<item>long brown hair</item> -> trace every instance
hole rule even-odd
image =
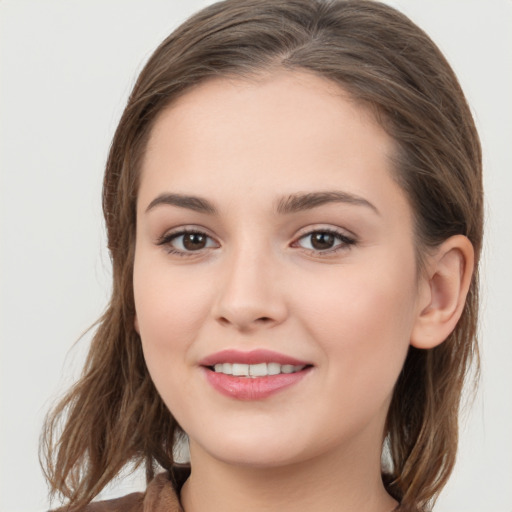
[[[209,78],[224,76],[245,77],[274,69],[307,70],[336,83],[374,111],[378,120],[397,143],[396,179],[408,197],[415,215],[418,261],[421,267],[422,254],[454,234],[465,234],[473,244],[477,263],[482,241],[481,149],[471,113],[452,69],[431,39],[405,16],[390,7],[370,0],[228,0],[209,6],[185,22],[158,47],[139,76],[115,133],[104,176],[103,206],[113,267],[112,298],[98,325],[81,378],[48,416],[42,438],[42,458],[52,491],[61,493],[73,508],[87,504],[126,464],[145,465],[147,477],[151,478],[158,467],[169,468],[173,465],[173,449],[181,430],[159,396],[146,369],[139,338],[133,327],[134,305],[132,281],[138,176],[148,137],[159,113],[180,95]],[[396,386],[388,415],[385,434],[389,457],[382,474],[387,489],[401,504],[401,511],[426,510],[435,500],[450,475],[456,458],[460,394],[472,361],[478,363],[476,336],[478,309],[478,274],[475,270],[463,314],[455,330],[444,343],[429,351],[411,348]]]

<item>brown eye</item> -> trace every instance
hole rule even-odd
[[[180,231],[182,232],[173,233],[165,235],[159,240],[158,245],[166,246],[170,253],[184,254],[200,251],[204,249],[217,248],[219,246],[211,237],[204,233],[199,231]]]
[[[310,251],[327,252],[334,252],[338,249],[346,248],[351,245],[355,244],[355,240],[341,233],[327,230],[316,230],[318,231],[313,231],[299,238],[296,244],[301,247]]]
[[[320,250],[324,250],[329,249],[333,247],[335,242],[335,237],[331,233],[321,232],[316,232],[311,235],[311,246],[315,249]]]
[[[201,233],[186,233],[188,234],[182,235],[183,239],[182,243],[184,248],[191,251],[202,249],[206,247],[207,241],[207,236]]]

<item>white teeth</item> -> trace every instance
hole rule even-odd
[[[276,375],[281,373],[288,374],[298,372],[305,368],[305,365],[289,365],[291,364],[282,365],[278,363],[272,362],[270,363],[247,364],[237,363],[219,363],[214,365],[215,372],[230,375],[256,378],[271,375]]]
[[[280,373],[281,373],[281,365],[277,363],[268,363],[267,365],[268,371],[268,375],[276,375]]]
[[[264,376],[268,375],[267,367],[267,363],[261,363],[259,364],[249,365],[249,374],[251,377],[255,377]]]
[[[248,376],[249,374],[249,365],[247,364],[243,364],[233,363],[232,367],[233,375],[236,376]]]
[[[214,366],[215,372],[227,374],[231,375],[232,374],[233,374],[232,368],[232,364],[230,363],[219,363]]]

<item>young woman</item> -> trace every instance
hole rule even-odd
[[[159,46],[139,76],[114,138],[105,173],[103,204],[113,265],[113,296],[95,334],[83,376],[48,419],[45,444],[48,479],[53,489],[68,498],[68,510],[236,511],[424,511],[430,508],[449,477],[456,455],[458,410],[464,378],[476,353],[477,272],[482,236],[481,154],[478,138],[468,106],[452,70],[429,37],[398,11],[373,1],[269,0],[228,0],[210,6],[187,21]],[[128,463],[146,465],[148,490],[108,502],[87,505]],[[173,451],[186,438],[190,448],[190,465],[175,465]]]

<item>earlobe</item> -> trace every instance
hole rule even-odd
[[[462,313],[472,277],[474,266],[474,249],[468,238],[462,235],[455,235],[444,241],[428,259],[427,272],[421,284],[424,291],[417,318],[411,334],[411,345],[417,348],[424,349],[432,348],[442,343],[454,329]]]

